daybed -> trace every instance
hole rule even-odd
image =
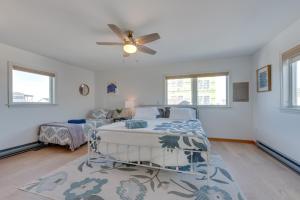
[[[47,123],[40,125],[38,136],[38,140],[46,144],[55,144],[64,146],[68,146],[73,151],[79,147],[87,142],[87,136],[89,131],[92,131],[101,126],[112,122],[110,111],[102,109],[96,109],[89,112],[85,121],[85,123],[80,124],[66,123],[68,122],[62,123]]]

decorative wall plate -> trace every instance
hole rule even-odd
[[[79,87],[79,91],[81,95],[86,96],[89,94],[90,90],[88,85],[86,84],[81,84]]]

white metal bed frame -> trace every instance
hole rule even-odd
[[[210,146],[209,142],[204,142],[207,146],[207,150],[206,151],[202,151],[189,149],[185,149],[177,148],[172,151],[176,151],[177,165],[175,166],[171,166],[176,168],[171,170],[170,166],[166,166],[165,164],[166,158],[166,153],[167,148],[163,148],[162,150],[163,160],[163,165],[161,166],[157,164],[151,162],[153,159],[152,155],[152,151],[155,147],[155,149],[160,149],[162,148],[156,146],[156,147],[141,145],[128,145],[110,142],[105,142],[101,141],[101,145],[106,145],[106,152],[104,155],[103,152],[94,151],[91,147],[90,140],[91,142],[91,135],[89,131],[88,136],[88,161],[86,162],[98,162],[90,158],[95,158],[92,156],[96,153],[97,159],[104,159],[108,161],[139,166],[150,168],[166,170],[195,175],[202,175],[203,177],[203,173],[200,173],[195,169],[193,161],[193,154],[196,153],[204,153],[206,156],[205,162],[206,166],[206,179],[209,180],[210,153]],[[117,159],[111,156],[108,152],[108,146],[111,144],[116,146],[118,150],[120,146],[127,146],[126,155],[126,160],[123,160]],[[191,156],[190,165],[190,171],[185,171],[180,169],[181,165],[180,167],[178,157],[180,151],[184,153],[189,152]],[[130,161],[129,158],[129,148],[131,147],[137,147],[138,149],[138,160],[136,161]],[[144,148],[149,148],[150,154],[150,161],[144,161],[140,159],[140,154],[141,148],[146,149]],[[93,130],[93,134],[96,134],[96,130],[97,129]],[[144,162],[149,162],[149,164],[144,164]],[[97,145],[98,147],[98,141],[96,137]],[[118,153],[120,152],[113,152],[115,153],[111,153],[111,154]],[[99,157],[99,155],[101,155],[104,157]]]
[[[199,154],[205,153],[206,157],[204,164],[206,164],[206,177],[207,181],[209,181],[209,177],[210,161],[210,155],[211,149],[210,144],[208,140],[205,141],[203,140],[207,147],[207,150],[205,151],[194,150],[177,148],[173,151],[177,151],[177,166],[175,166],[175,169],[166,168],[169,167],[165,165],[165,152],[167,148],[162,148],[163,154],[163,164],[162,166],[155,164],[151,162],[152,158],[152,153],[151,153],[150,158],[149,165],[143,164],[143,161],[140,160],[140,156],[137,157],[139,158],[136,162],[129,161],[128,157],[129,153],[129,149],[131,146],[138,147],[138,155],[140,155],[140,149],[143,148],[149,148],[150,152],[152,152],[153,147],[154,148],[158,148],[159,147],[155,147],[140,145],[127,145],[127,151],[126,153],[127,157],[126,161],[122,160],[119,160],[112,157],[108,154],[103,155],[101,152],[93,152],[91,151],[90,140],[90,133],[89,131],[88,138],[88,162],[96,162],[93,160],[91,160],[93,154],[97,153],[97,158],[99,158],[99,155],[107,156],[104,159],[108,161],[126,164],[128,164],[150,168],[166,170],[195,175],[202,175],[203,177],[203,174],[198,172],[194,167],[193,158],[193,154],[196,153],[201,153]],[[190,169],[190,171],[188,171],[180,170],[180,164],[179,166],[178,156],[180,151],[184,153],[189,152],[191,156]],[[189,105],[177,105],[173,106],[163,105],[145,105],[141,107],[172,107],[187,108],[191,108],[195,110],[197,120],[199,117],[199,115],[197,107]],[[118,145],[116,146],[118,150],[120,145],[124,146],[124,144],[120,144],[108,142],[105,142],[101,141],[101,145],[106,145],[106,147],[110,144]],[[94,129],[92,133],[96,134],[96,129]],[[98,147],[98,142],[96,137],[97,145]],[[108,152],[107,150],[106,153]]]

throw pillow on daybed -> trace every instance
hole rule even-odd
[[[108,111],[104,109],[100,108],[93,110],[88,113],[87,117],[90,119],[106,119],[107,117]]]

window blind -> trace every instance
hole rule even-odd
[[[206,73],[196,74],[182,75],[178,75],[166,76],[166,79],[177,79],[192,78],[205,77],[209,77],[224,76],[228,76],[229,74],[229,72],[218,72],[216,73]]]
[[[25,72],[38,74],[47,76],[51,77],[55,77],[55,73],[42,71],[41,70],[31,69],[23,67],[17,65],[14,65],[11,67],[15,70],[21,71]]]

